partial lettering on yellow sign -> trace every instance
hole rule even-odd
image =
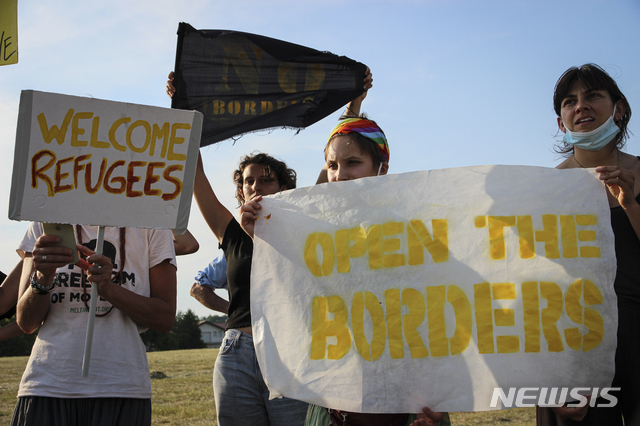
[[[17,19],[17,0],[0,0],[0,65],[5,65],[16,64],[18,61],[18,42]]]

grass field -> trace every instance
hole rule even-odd
[[[181,426],[187,426],[216,425],[212,385],[212,373],[217,349],[190,350],[157,352],[148,354],[152,377],[153,403],[153,425]],[[2,375],[0,379],[0,425],[8,425],[11,419],[20,378],[27,362],[27,357],[6,357],[0,359]],[[472,425],[505,425],[514,426],[535,425],[535,411],[531,408],[478,413],[451,413],[452,424],[457,426]]]

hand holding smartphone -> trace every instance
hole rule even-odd
[[[54,244],[53,246],[70,248],[72,251],[73,261],[70,263],[74,264],[79,261],[79,257],[77,247],[77,242],[75,232],[73,225],[68,224],[48,223],[43,223],[43,227],[45,235],[52,235],[60,237],[61,239],[60,243]]]

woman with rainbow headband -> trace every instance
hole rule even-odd
[[[343,119],[332,131],[324,150],[328,182],[343,181],[375,176],[386,175],[388,171],[390,154],[389,147],[385,134],[376,123],[361,116]],[[423,413],[416,414],[372,414],[347,412],[311,405],[307,413],[305,426],[354,426],[358,425],[377,426],[410,426],[437,425],[444,426],[450,424],[448,413],[434,413],[427,407],[423,407]],[[253,237],[254,223],[260,209],[261,196],[242,206],[242,226],[249,235]]]
[[[228,263],[227,275],[230,298],[226,307],[228,312],[227,329],[215,364],[213,384],[218,424],[222,426],[245,425],[297,426],[303,424],[308,404],[287,398],[268,399],[268,392],[260,371],[253,344],[250,305],[250,283],[253,242],[241,229],[233,214],[226,209],[217,198],[205,173],[201,157],[199,156],[194,183],[194,197],[205,220],[218,240]],[[262,199],[262,195],[271,195],[284,190],[296,188],[296,173],[283,162],[263,153],[244,156],[234,175],[236,186],[236,197],[244,212],[246,205]],[[365,93],[352,101],[347,108],[347,113],[353,114],[355,110],[359,111],[360,105],[373,81],[371,73],[367,67],[364,83]],[[175,92],[172,72],[166,86],[170,98]]]

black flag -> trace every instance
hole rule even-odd
[[[245,133],[261,129],[281,127],[304,128],[327,116],[364,92],[365,65],[349,58],[270,38],[236,31],[214,30],[197,30],[185,23],[179,23],[174,85],[177,90],[172,100],[172,108],[196,110],[204,114],[201,147]]]

